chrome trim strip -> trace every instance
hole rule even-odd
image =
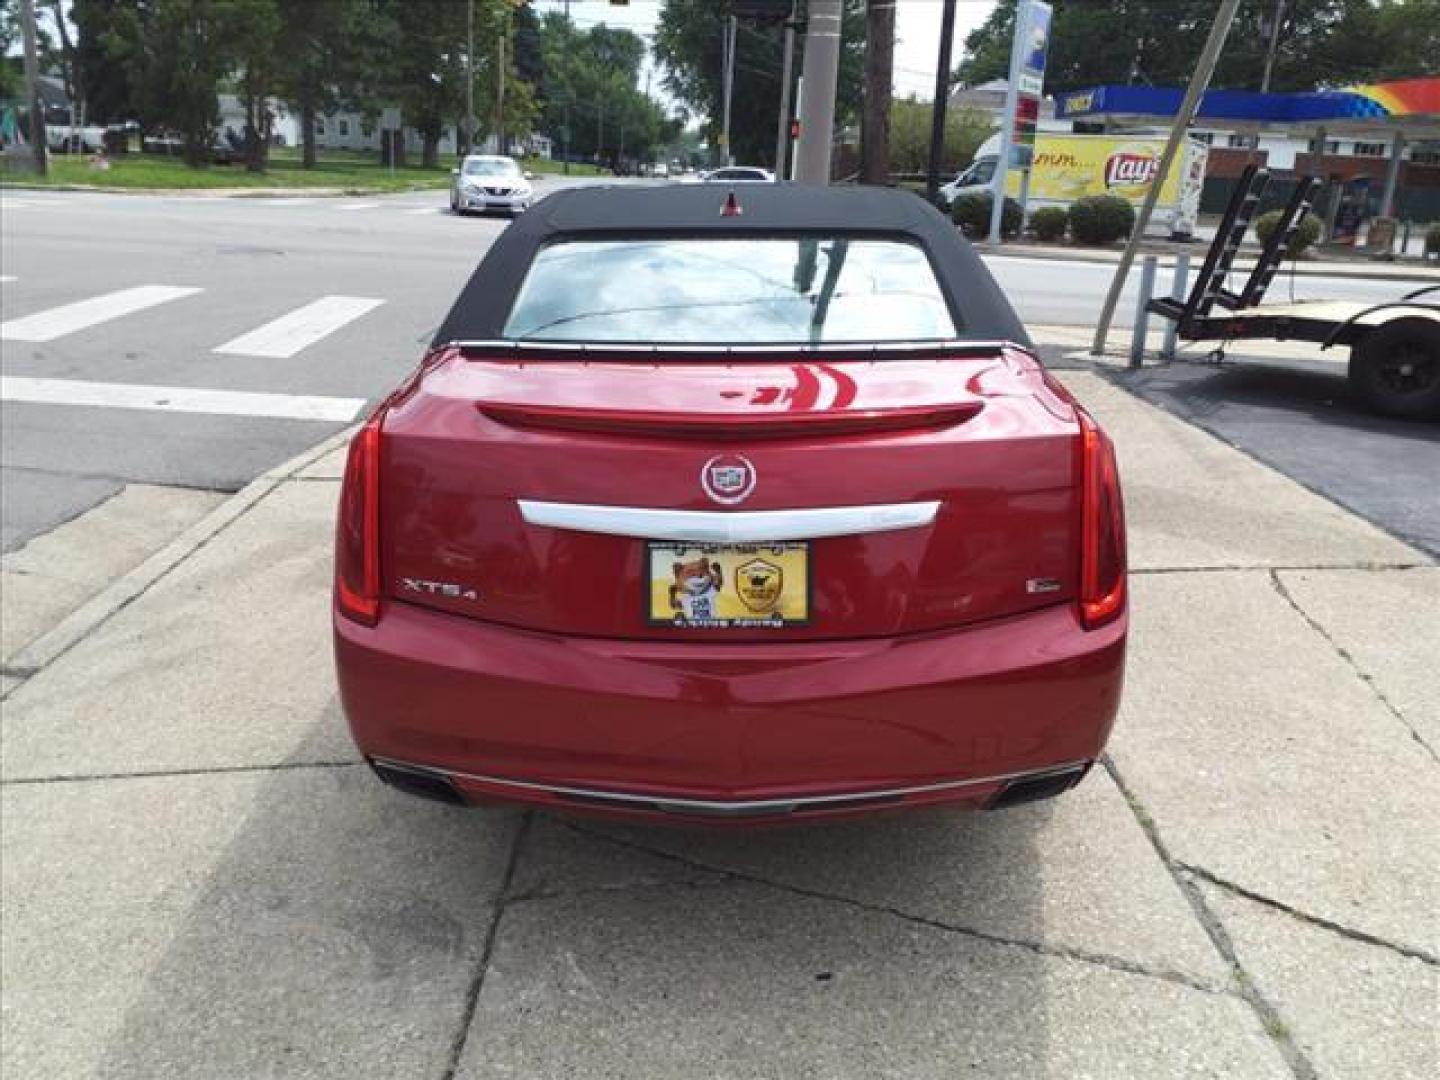
[[[713,543],[759,543],[813,539],[914,528],[932,524],[940,506],[940,501],[763,511],[696,511],[546,502],[518,499],[522,519],[530,524],[577,531],[648,539]]]
[[[1088,762],[1082,760],[1037,770],[881,790],[870,790],[850,793],[758,800],[707,800],[638,793],[629,793],[546,784],[411,764],[377,756],[373,761],[393,767],[414,769],[477,782],[591,799],[646,804],[662,809],[672,808],[707,813],[758,813],[770,810],[787,812],[799,807],[884,799],[951,790],[1021,779],[1037,779],[1083,769]]]

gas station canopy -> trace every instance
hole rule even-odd
[[[1231,90],[1209,90],[1204,94],[1196,116],[1197,124],[1244,132],[1301,127],[1312,129],[1322,128],[1331,133],[1375,136],[1401,134],[1409,141],[1440,139],[1440,76],[1429,76],[1330,91],[1294,93],[1265,93]],[[1159,119],[1173,118],[1180,106],[1185,92],[1179,88],[1120,85],[1105,85],[1056,96],[1056,119],[1131,125],[1153,125]]]

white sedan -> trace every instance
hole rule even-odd
[[[528,209],[534,197],[532,185],[533,174],[522,170],[516,161],[509,157],[489,155],[468,155],[452,173],[453,178],[450,199],[451,210],[459,215],[472,211],[502,210],[515,214]]]

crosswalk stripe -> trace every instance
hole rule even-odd
[[[284,359],[292,356],[382,304],[380,299],[332,295],[323,297],[286,314],[215,348],[214,353]]]
[[[0,400],[8,402],[149,410],[250,417],[341,422],[352,420],[365,405],[365,399],[221,390],[8,376],[0,376]]]
[[[112,292],[64,305],[0,324],[0,340],[31,342],[44,342],[158,305],[202,292],[201,288],[147,285]]]
[[[333,208],[338,212],[358,211],[371,209],[382,205],[377,202],[358,202],[338,205]]]

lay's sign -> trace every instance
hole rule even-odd
[[[1119,196],[1139,206],[1158,175],[1164,140],[1090,135],[1062,135],[1042,133],[1036,137],[1029,191],[1031,205],[1049,203],[1068,204],[1082,197],[1107,194]],[[1186,163],[1178,160],[1160,189],[1159,200],[1160,205],[1177,204]],[[1019,173],[1012,171],[1008,177],[1007,191],[1014,197],[1019,194]]]

